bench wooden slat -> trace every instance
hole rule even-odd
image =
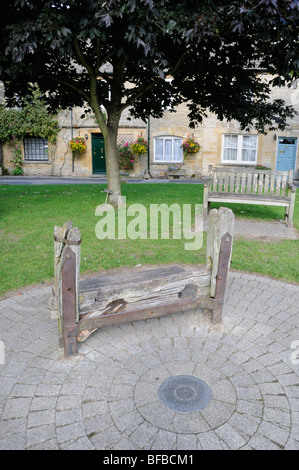
[[[276,177],[275,194],[276,196],[280,196],[281,192],[280,188],[281,182],[281,175],[277,175]]]
[[[258,175],[259,174],[255,173],[253,175],[253,189],[252,193],[255,194],[257,193],[257,189]]]
[[[247,175],[243,173],[241,179],[241,188],[240,192],[243,193],[245,192],[246,176]]]
[[[217,177],[217,173],[214,173],[213,184],[213,190],[215,193],[218,189],[217,185],[218,185]]]
[[[264,186],[264,174],[259,174],[258,187],[258,195],[262,195],[263,194]]]
[[[246,193],[249,194],[251,194],[252,186],[252,182],[253,174],[251,173],[250,172],[247,176],[247,189]]]
[[[270,175],[266,173],[265,175],[264,188],[264,194],[267,195],[269,194],[269,185]]]
[[[229,179],[229,193],[233,193],[235,189],[235,173],[228,173]]]
[[[271,177],[270,182],[270,194],[273,195],[274,195],[275,183],[275,175],[273,174],[271,174],[270,179]]]
[[[241,176],[238,172],[236,175],[235,191],[235,193],[239,194],[238,193],[240,192],[240,188]]]
[[[224,178],[224,192],[228,192],[229,180],[229,176],[231,176],[227,173],[223,174],[225,175]]]
[[[287,180],[287,178],[288,180],[287,175],[283,175],[282,178],[281,191],[281,195],[285,195],[286,194]]]
[[[290,204],[289,198],[280,196],[281,197],[274,196],[273,198],[269,195],[262,198],[257,194],[241,194],[241,192],[237,198],[235,194],[231,195],[230,193],[225,193],[214,193],[209,196],[209,201],[212,202],[239,203],[237,204],[251,204],[256,205],[254,204],[265,205],[282,206],[286,207]]]

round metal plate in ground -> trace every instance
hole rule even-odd
[[[163,381],[158,390],[158,394],[160,401],[170,409],[180,412],[193,412],[204,409],[210,402],[212,397],[211,389],[207,383],[196,377],[189,375],[178,375],[170,377]]]

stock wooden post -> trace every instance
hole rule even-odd
[[[76,276],[76,254],[72,251],[70,247],[67,247],[65,251],[65,256],[62,268],[61,269],[61,286],[63,302],[62,305],[62,332],[64,344],[64,349],[65,357],[69,357],[77,353],[77,342],[75,333],[76,325],[76,299],[77,295]]]
[[[230,208],[221,207],[219,210],[213,209],[210,211],[209,218],[209,223],[207,241],[207,265],[211,270],[210,293],[210,297],[218,301],[217,306],[212,312],[212,323],[219,323],[222,318],[222,314],[227,277],[229,269],[232,249],[234,222],[234,215]]]

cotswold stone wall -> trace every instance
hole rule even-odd
[[[258,135],[258,146],[257,163],[275,169],[276,165],[277,147],[279,137],[293,137],[297,138],[296,175],[299,179],[299,153],[298,149],[299,139],[299,114],[293,119],[288,121],[288,128],[284,131],[270,132],[265,135],[259,133],[254,129],[248,132],[241,130],[237,121],[219,121],[214,114],[210,113],[196,129],[192,130],[188,127],[188,121],[187,117],[188,109],[183,105],[178,108],[176,113],[165,112],[162,119],[150,119],[151,139],[151,172],[154,176],[161,177],[167,175],[168,164],[155,163],[154,158],[154,138],[163,135],[171,135],[181,137],[184,139],[190,134],[198,141],[201,147],[199,152],[194,155],[186,157],[183,166],[187,176],[204,176],[208,174],[209,170],[209,166],[224,166],[221,161],[222,156],[223,134],[251,134]],[[290,87],[272,88],[272,99],[282,99],[289,105],[293,105],[299,113],[299,82]],[[261,79],[268,79],[264,75]]]
[[[121,115],[118,143],[134,142],[140,134],[149,141],[149,158],[151,175],[158,178],[167,176],[169,163],[156,162],[154,158],[154,139],[159,136],[176,136],[184,140],[191,134],[200,145],[200,151],[193,155],[187,155],[183,163],[185,174],[188,178],[197,178],[207,175],[209,171],[209,166],[221,166],[223,134],[258,134],[253,128],[250,132],[241,131],[238,122],[219,121],[211,112],[196,129],[189,129],[188,110],[185,105],[180,105],[174,114],[167,109],[161,119],[149,118],[149,122],[144,122],[140,119],[130,118],[128,110]],[[72,112],[69,110],[60,112],[58,116],[61,129],[55,145],[49,144],[49,162],[24,162],[24,175],[81,176],[93,176],[92,159],[92,135],[101,132],[92,114],[82,117],[84,110],[76,107]],[[258,150],[257,163],[275,169],[278,139],[283,136],[297,138],[296,175],[299,179],[299,158],[298,154],[299,132],[299,114],[294,119],[289,121],[287,129],[283,132],[276,132],[276,140],[273,132],[258,136]],[[299,113],[299,81],[297,86],[272,89],[272,99],[281,99],[294,106]],[[68,145],[72,137],[87,137],[87,149],[85,153],[76,157],[72,166],[72,153]],[[137,156],[134,169],[129,176],[136,177],[143,177],[148,167],[148,156],[146,155]],[[14,166],[11,162],[12,154],[12,148],[6,144],[3,148],[3,167],[8,169],[10,174]],[[266,80],[267,76],[261,76],[261,79]]]

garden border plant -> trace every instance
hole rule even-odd
[[[0,141],[3,143],[10,143],[13,147],[13,156],[11,161],[15,166],[13,173],[15,175],[23,175],[23,164],[22,143],[24,138],[29,137],[38,137],[48,139],[53,145],[56,141],[57,135],[60,130],[59,124],[48,111],[40,90],[38,86],[33,84],[29,87],[30,95],[22,99],[20,103],[20,108],[8,108],[4,105],[0,105]]]

